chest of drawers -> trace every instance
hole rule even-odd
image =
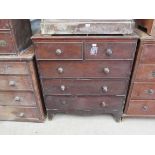
[[[8,19],[1,19],[0,22],[0,55],[4,55],[9,54],[7,55],[15,54],[19,54],[19,52],[25,49],[31,45],[31,43],[32,43],[30,38],[32,35],[30,21],[27,19],[14,20]]]
[[[43,122],[45,118],[44,113],[44,109],[42,103],[42,99],[40,91],[40,87],[38,82],[36,70],[34,62],[34,58],[33,49],[30,49],[17,56],[16,55],[8,56],[1,56],[0,59],[0,120],[22,121],[24,121]]]
[[[127,101],[127,104],[125,110],[125,115],[123,116],[146,116],[144,117],[151,116],[155,116],[155,69],[155,40],[153,37],[149,36],[145,33],[139,30],[137,30],[137,34],[140,36],[140,42],[138,50],[138,54],[136,60],[136,62],[133,73],[131,84]]]
[[[85,115],[86,114],[111,114],[115,117],[117,121],[121,118],[122,114],[130,77],[133,62],[134,58],[137,41],[137,36],[133,35],[125,36],[55,36],[35,35],[32,37],[35,47],[35,51],[39,73],[42,89],[44,96],[44,101],[46,106],[48,117],[51,119],[53,114],[58,113],[65,113]]]

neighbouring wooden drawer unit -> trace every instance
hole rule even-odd
[[[44,105],[43,107],[42,101],[42,97],[40,89],[39,80],[38,82],[37,75],[34,60],[33,48],[29,48],[31,49],[27,49],[24,53],[17,56],[0,56],[0,120],[7,120],[24,121],[28,121],[43,122],[45,118]]]
[[[19,91],[21,92],[0,92],[0,105],[20,106],[36,106],[36,103],[34,94],[31,92],[23,92]]]
[[[30,38],[32,34],[31,29],[30,21],[27,19],[8,19],[6,20],[0,19],[0,55],[2,55],[9,54],[7,55],[14,54],[18,54],[23,50],[29,47],[32,43]]]
[[[149,115],[147,116],[155,115],[155,100],[130,100],[130,101],[127,113],[128,115],[137,116],[143,116],[147,115],[145,116]]]
[[[137,34],[138,34],[140,38],[140,42],[137,51],[137,56],[135,61],[136,61],[133,73],[130,87],[127,99],[127,101],[124,113],[125,116],[146,116],[144,117],[150,116],[154,116],[155,117],[155,71],[155,40],[154,38],[139,30],[137,30]]]
[[[129,61],[68,61],[59,61],[61,62],[55,61],[40,61],[38,62],[38,66],[39,72],[41,77],[46,78],[78,78],[76,77],[83,78],[125,78],[129,78],[130,73],[131,71],[132,63]]]
[[[40,116],[39,112],[37,108],[29,108],[17,107],[1,106],[0,107],[0,120],[4,120],[17,121],[35,121],[39,122],[41,120],[38,120],[43,118],[40,118]]]
[[[35,47],[35,52],[37,56],[37,64],[39,75],[41,82],[45,105],[49,119],[52,113],[62,113],[85,114],[87,113],[92,114],[113,114],[117,121],[121,119],[122,114],[128,87],[128,83],[130,78],[137,40],[137,36],[107,36],[51,36],[37,35],[32,37]],[[60,49],[59,53],[57,56],[57,49]]]
[[[117,60],[124,59],[133,59],[134,57],[134,53],[136,45],[136,43],[130,42],[103,42],[105,43],[99,42],[86,42],[85,45],[85,59],[91,60],[96,59],[100,60],[109,59],[119,59]]]
[[[55,80],[47,79],[42,79],[42,83],[44,91],[44,94],[51,95],[125,95],[126,93],[128,82],[127,80],[112,80],[114,81],[108,80],[100,80],[84,79],[80,80],[68,79],[53,79]]]
[[[77,97],[67,96],[47,96],[46,95],[45,100],[47,104],[47,109],[50,110],[65,110],[69,111],[74,110],[87,110],[94,111],[92,110],[99,111],[103,111],[103,110],[107,112],[111,111],[115,112],[119,111],[122,107],[124,101],[125,100],[121,98],[123,97],[110,97],[104,96],[106,97],[96,96],[86,96],[88,97],[82,96]]]
[[[43,44],[44,43],[37,44],[35,45],[37,50],[36,55],[37,59],[42,59],[59,60],[68,60],[72,59],[71,60],[75,59],[79,60],[81,59],[82,61],[83,57],[83,43],[81,42],[51,42],[47,43]]]

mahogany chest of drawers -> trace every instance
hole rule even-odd
[[[32,43],[30,38],[32,35],[30,21],[27,19],[15,19],[17,20],[11,19],[1,19],[0,22],[0,55],[4,55],[9,54],[7,55],[15,54],[19,54],[19,52],[25,49],[31,45],[31,43]]]
[[[85,115],[86,114],[112,114],[118,122],[122,115],[129,81],[136,48],[137,40],[137,36],[133,35],[125,36],[56,36],[34,35],[32,39],[34,43],[38,69],[46,107],[47,113],[49,118],[52,118],[52,115],[56,113],[65,113]]]
[[[30,50],[25,51],[27,52],[21,54],[17,56],[16,55],[8,56],[0,56],[0,120],[22,121],[24,121],[43,122],[45,117],[43,108],[41,95],[40,92],[40,87],[37,79],[37,75],[35,66],[34,61],[34,55],[32,52],[33,49]]]
[[[123,116],[146,116],[144,117],[151,116],[155,116],[155,38],[154,38],[139,30],[137,30],[137,33],[140,37],[140,44],[138,50],[138,54],[136,59],[136,63],[135,65],[133,74],[131,84],[127,101],[127,104],[125,110],[125,115]]]

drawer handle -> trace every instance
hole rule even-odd
[[[107,56],[111,56],[112,54],[113,53],[111,49],[107,49],[106,54]]]
[[[16,96],[15,99],[15,101],[19,102],[20,101],[20,97],[18,96]]]
[[[22,117],[24,117],[25,114],[22,112],[17,116]]]
[[[56,55],[61,55],[63,53],[61,49],[56,49]]]
[[[60,89],[61,87],[61,91],[65,91],[66,88],[65,85],[61,85]]]
[[[104,101],[102,103],[101,101],[101,106],[104,107],[108,106],[107,105]]]
[[[144,105],[142,108],[143,111],[147,111],[148,110],[148,106]]]
[[[9,81],[9,86],[15,86],[16,84],[16,82],[14,81]]]
[[[110,69],[106,67],[105,69],[104,67],[104,73],[108,74],[110,71]]]
[[[146,92],[146,93],[150,95],[154,94],[154,90],[153,89],[149,89],[144,91]]]
[[[107,91],[108,93],[108,87],[106,86],[102,86],[102,91],[106,93]]]
[[[60,74],[64,72],[64,69],[61,67],[58,68],[58,73],[60,73]]]

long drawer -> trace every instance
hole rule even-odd
[[[127,114],[128,115],[138,116],[147,115],[155,115],[155,100],[130,100],[128,109]]]
[[[50,109],[55,110],[62,110],[67,111],[76,110],[80,110],[103,111],[107,111],[105,112],[111,111],[116,112],[121,109],[123,105],[124,99],[123,97],[112,97],[90,96],[79,97],[75,96],[76,97],[68,96],[46,96],[45,99],[45,103],[48,110]]]
[[[145,83],[138,82],[134,83],[131,95],[131,99],[155,99],[155,84],[153,83]]]
[[[31,90],[29,91],[33,90],[32,81],[30,77],[28,76],[0,76],[0,91],[3,91],[10,90],[8,91],[13,90]]]
[[[9,75],[7,74],[13,75],[17,75],[22,74],[20,75],[25,75],[29,74],[28,65],[27,66],[26,62],[12,62],[7,61],[3,62],[0,62],[0,74],[3,74],[6,75],[4,74]]]
[[[103,80],[83,79],[79,80],[69,79],[42,79],[42,83],[44,92],[44,94],[49,95],[125,95],[127,90],[128,80]]]
[[[40,43],[35,45],[36,49],[36,55],[37,59],[48,59],[55,60],[55,59],[59,60],[63,60],[68,59],[66,60],[73,59],[83,59],[83,43],[81,42],[50,42],[48,43]]]
[[[85,53],[85,59],[96,59],[100,60],[107,59],[133,59],[134,57],[135,50],[136,46],[136,43],[130,42],[86,42],[85,45],[85,50],[84,55]]]
[[[43,78],[85,78],[89,77],[90,78],[129,78],[132,64],[131,61],[68,61],[70,62],[64,61],[38,61],[38,65],[40,76]]]
[[[137,69],[135,80],[135,81],[146,82],[155,82],[155,64],[139,64],[138,68]]]
[[[9,32],[2,32],[4,33],[0,32],[0,54],[15,54],[16,53],[15,48],[13,43],[13,39],[11,35],[11,34],[10,30]]]
[[[15,106],[36,106],[36,102],[34,94],[31,92],[0,92],[0,105]]]
[[[28,122],[28,120],[30,121],[33,120],[31,121],[35,120],[33,121],[38,120],[39,122],[39,113],[37,108],[29,108],[17,107],[1,106],[0,107],[0,120],[11,120],[22,121],[27,120]]]

